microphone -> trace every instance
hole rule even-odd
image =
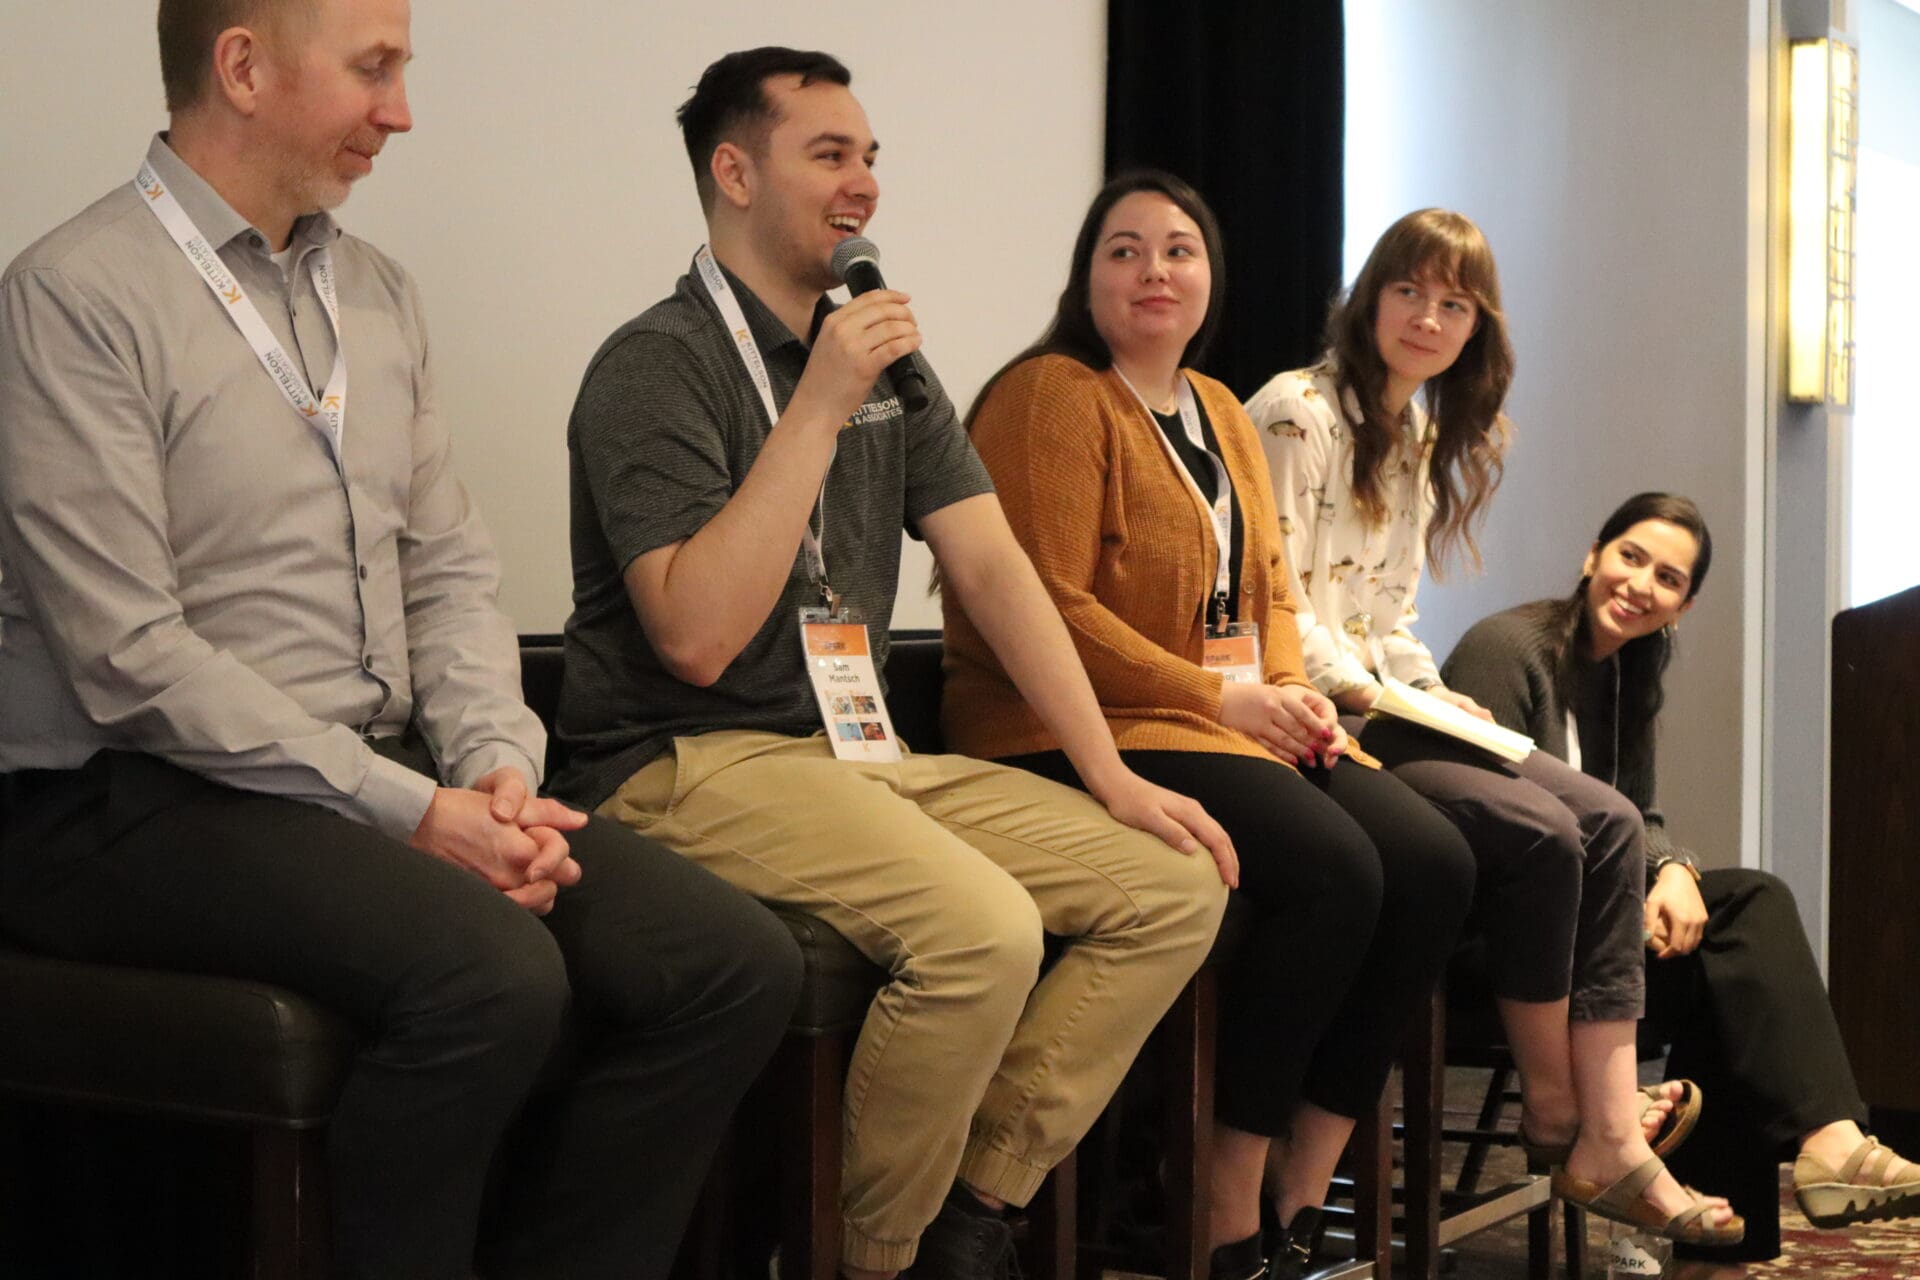
[[[834,275],[849,287],[851,294],[855,296],[886,287],[878,265],[879,251],[871,241],[863,237],[855,236],[839,242],[832,255],[831,266]],[[897,359],[888,366],[888,375],[907,409],[916,412],[925,408],[929,401],[926,378],[917,365],[912,352]]]

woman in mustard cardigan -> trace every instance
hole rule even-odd
[[[1146,778],[1199,799],[1233,836],[1254,924],[1224,983],[1211,1185],[1214,1275],[1246,1280],[1267,1269],[1259,1229],[1261,1180],[1270,1163],[1282,1239],[1269,1242],[1275,1275],[1303,1275],[1320,1205],[1356,1117],[1376,1103],[1404,1028],[1448,958],[1471,899],[1475,861],[1458,831],[1412,791],[1350,751],[1332,706],[1305,678],[1268,472],[1253,428],[1231,390],[1189,369],[1218,320],[1221,252],[1215,219],[1192,187],[1166,174],[1143,171],[1116,178],[1094,200],[1077,239],[1068,284],[1045,336],[988,382],[968,422],[1013,527],[1063,614],[1125,760]],[[961,610],[947,599],[944,729],[952,747],[1078,784],[1072,768]]]

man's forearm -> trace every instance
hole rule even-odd
[[[674,673],[694,683],[709,684],[719,676],[759,630],[785,590],[792,566],[833,455],[839,425],[793,416],[793,410],[775,426],[738,490],[706,525],[671,552],[664,576],[650,592],[634,579],[647,571],[645,555],[628,569],[628,586],[650,641]]]

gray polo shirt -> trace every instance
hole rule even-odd
[[[537,781],[544,732],[520,700],[516,637],[496,605],[497,560],[451,466],[447,425],[437,413],[419,297],[403,269],[320,213],[297,223],[291,287],[258,232],[156,137],[147,157],[316,388],[332,370],[336,345],[304,259],[327,244],[335,262],[349,381],[340,465],[320,432],[293,411],[233,323],[129,181],[22,253],[0,285],[0,771],[74,768],[105,747],[150,753],[230,786],[312,801],[403,838],[413,832],[432,796],[432,781],[374,753],[362,739],[419,727],[448,782],[461,786],[502,765]]]
[[[589,365],[569,425],[574,610],[566,628],[565,681],[558,721],[570,762],[554,781],[555,792],[593,808],[679,737],[730,728],[804,735],[820,730],[819,718],[802,660],[796,610],[820,603],[798,541],[783,597],[716,683],[700,689],[672,677],[649,646],[621,577],[635,557],[692,536],[717,514],[742,483],[772,427],[720,313],[695,272],[688,272],[673,294],[612,334]],[[900,532],[947,505],[993,489],[944,392],[930,377],[928,407],[908,416],[884,373],[849,426],[841,431],[825,490],[824,552],[830,581],[870,624],[876,666],[884,666],[889,622],[898,581]],[[776,403],[783,411],[806,366],[809,347],[728,272],[770,376]],[[815,328],[832,307],[824,298],[814,317]]]

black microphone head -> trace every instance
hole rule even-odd
[[[877,268],[880,256],[877,247],[865,237],[853,236],[842,241],[836,246],[831,259],[831,269],[837,280],[847,282],[849,273],[857,263],[865,261]]]

